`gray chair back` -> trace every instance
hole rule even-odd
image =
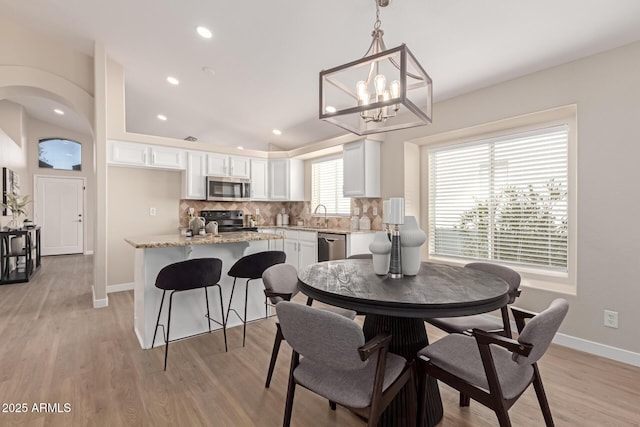
[[[296,268],[292,265],[283,263],[274,265],[266,269],[262,275],[262,278],[265,289],[278,293],[290,293],[293,298],[299,291],[297,284],[298,280]],[[282,297],[270,297],[271,304],[276,304],[284,300]]]
[[[318,364],[329,365],[334,369],[353,370],[364,368],[368,364],[360,359],[358,348],[365,343],[364,335],[360,326],[355,322],[337,314],[309,306],[284,301],[275,305],[280,325],[285,339],[294,350],[302,356]]]
[[[538,314],[527,322],[526,325],[518,337],[518,342],[534,345],[530,355],[526,357],[514,353],[512,359],[520,365],[532,364],[538,361],[546,352],[568,311],[569,305],[565,299],[559,298],[553,301],[548,308]]]
[[[517,296],[517,291],[521,282],[521,276],[511,268],[496,264],[480,262],[465,264],[465,268],[470,268],[487,272],[503,279],[508,285],[510,298],[508,302],[510,305],[514,302]]]

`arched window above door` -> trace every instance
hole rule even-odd
[[[60,138],[46,138],[39,141],[38,151],[39,161],[39,167],[63,170],[70,170],[79,171],[82,169],[81,158],[82,145],[76,141]]]

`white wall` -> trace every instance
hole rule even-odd
[[[560,331],[572,336],[634,352],[640,354],[640,343],[637,327],[640,323],[640,311],[637,307],[640,297],[640,224],[637,220],[640,204],[637,187],[640,180],[640,128],[637,124],[640,110],[640,42],[623,47],[467,94],[434,105],[433,125],[399,132],[388,133],[382,148],[382,189],[384,198],[403,194],[405,186],[411,187],[410,177],[396,172],[405,166],[404,141],[570,104],[577,104],[578,118],[578,262],[577,295],[567,297],[572,307]],[[543,309],[554,298],[562,295],[547,291],[525,288],[517,304],[535,310]],[[603,309],[619,311],[619,329],[603,327]]]
[[[108,208],[109,230],[107,237],[107,256],[108,260],[107,277],[107,285],[131,283],[134,281],[134,248],[123,240],[127,237],[150,235],[177,234],[179,226],[179,203],[181,196],[181,173],[177,171],[170,171],[147,169],[141,169],[110,166],[108,171],[109,179],[107,204]],[[156,216],[150,216],[148,210],[152,207],[156,207]]]

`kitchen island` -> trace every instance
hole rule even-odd
[[[129,237],[124,240],[135,248],[134,303],[134,329],[142,348],[146,349],[151,348],[162,292],[155,287],[155,280],[160,270],[167,265],[188,259],[212,257],[221,259],[223,264],[220,282],[225,310],[229,301],[233,279],[227,274],[232,265],[243,256],[268,250],[268,241],[284,238],[277,234],[242,231],[203,236],[189,237],[178,235],[166,235]],[[176,293],[172,310],[171,333],[171,340],[182,338],[208,331],[209,325],[205,317],[206,309],[203,290]],[[247,321],[255,320],[265,316],[263,285],[259,279],[250,283],[247,304]],[[221,316],[217,292],[210,294],[211,318],[219,320]],[[232,307],[242,314],[244,299],[235,295]],[[230,315],[228,327],[240,325],[240,319]],[[155,345],[163,345],[164,341],[161,328],[159,328]],[[160,322],[165,325],[168,311],[164,309]],[[236,343],[230,341],[228,346],[233,349]],[[212,322],[212,329],[221,327]]]

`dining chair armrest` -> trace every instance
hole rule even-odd
[[[521,343],[516,340],[494,333],[487,332],[479,329],[473,329],[473,334],[479,346],[497,345],[506,349],[513,353],[516,353],[525,357],[529,355],[533,347],[531,344]]]
[[[371,355],[382,349],[387,349],[390,343],[392,337],[389,332],[381,332],[361,346],[358,349],[359,354],[362,361],[366,361]]]
[[[537,313],[520,308],[512,306],[510,308],[514,317],[519,334],[524,329],[525,323],[525,319],[529,319],[535,317]]]
[[[285,293],[277,292],[264,289],[264,293],[267,298],[271,298],[280,297],[284,299],[282,300],[288,301],[291,299],[292,295],[291,293]]]

